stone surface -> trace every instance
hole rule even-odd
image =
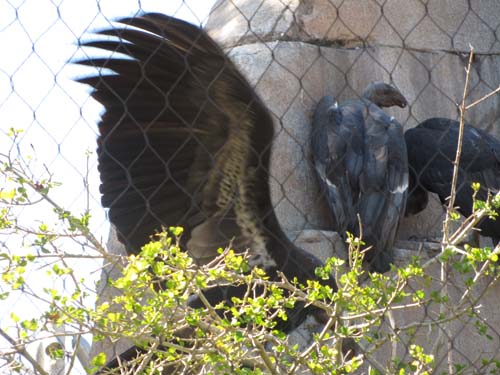
[[[403,47],[410,50],[442,51],[442,50],[467,52],[470,44],[480,53],[500,53],[500,45],[498,41],[499,9],[498,1],[492,0],[389,0],[385,1],[367,0],[265,0],[227,0],[216,3],[206,26],[216,40],[228,47],[260,41],[289,40],[338,45],[345,47],[363,46],[367,44],[372,46],[381,45]]]
[[[254,41],[259,40],[273,40],[285,34],[292,24],[296,9],[299,4],[299,0],[280,0],[276,1],[260,0],[240,0],[228,1],[220,0],[214,5],[207,23],[206,28],[213,31],[212,36],[218,41],[224,41],[223,45],[228,46],[232,46],[245,43],[250,40]]]
[[[326,203],[320,195],[313,169],[310,146],[311,119],[315,105],[323,95],[333,95],[340,101],[359,97],[366,85],[374,80],[392,81],[405,95],[410,105],[406,109],[391,108],[386,111],[398,120],[407,129],[430,117],[443,117],[458,118],[457,103],[461,101],[465,79],[464,69],[467,59],[459,55],[442,52],[410,52],[391,47],[376,47],[364,49],[343,49],[319,46],[298,42],[273,42],[242,45],[231,49],[230,55],[241,70],[247,76],[274,116],[276,137],[271,160],[271,186],[273,202],[279,219],[285,230],[290,231],[305,229],[331,229],[331,223]],[[399,239],[440,237],[443,212],[437,197],[432,197],[428,209],[415,217],[403,220],[399,234]],[[500,65],[500,56],[478,56],[474,62],[468,98],[469,103],[478,99],[500,84],[500,71],[494,67]],[[496,95],[468,111],[466,117],[468,121],[498,136],[500,132],[495,124],[500,116],[500,96]]]
[[[346,260],[347,260],[347,251],[344,242],[338,234],[338,233],[331,231],[309,230],[303,230],[301,231],[289,232],[287,233],[294,243],[296,245],[312,253],[324,262],[329,258],[333,256]]]
[[[500,283],[487,278],[475,283],[464,299],[465,285],[465,277],[454,270],[450,270],[447,280],[444,284],[441,280],[439,263],[436,262],[427,267],[427,272],[432,278],[432,282],[420,285],[413,283],[407,288],[409,291],[421,289],[428,293],[433,291],[442,293],[450,299],[445,303],[444,313],[449,314],[453,311],[457,311],[457,317],[447,324],[432,324],[442,312],[439,304],[430,302],[421,307],[408,308],[391,313],[395,327],[403,327],[414,324],[415,329],[411,334],[407,333],[398,335],[400,342],[396,343],[388,343],[376,350],[367,361],[373,365],[389,366],[392,359],[398,357],[407,362],[410,358],[407,348],[413,343],[422,346],[427,353],[434,355],[433,373],[448,373],[448,353],[450,352],[454,363],[465,365],[467,369],[466,373],[485,374],[494,368],[483,365],[482,358],[496,359],[500,358],[500,316],[497,312],[498,300],[500,293]],[[473,300],[477,317],[472,317],[463,311],[459,306],[470,307]],[[388,318],[381,328],[381,333],[392,330],[390,321]],[[482,335],[478,327],[483,324],[484,333]],[[400,304],[413,302],[408,299]],[[448,337],[453,338],[448,344]],[[408,261],[402,257],[404,264]],[[448,345],[453,349],[448,351]]]

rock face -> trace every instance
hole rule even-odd
[[[291,238],[301,246],[323,258],[335,254],[345,257],[345,250],[339,236],[331,230],[331,222],[313,172],[309,143],[311,118],[316,102],[325,95],[334,95],[339,101],[358,97],[369,82],[379,80],[393,83],[406,97],[410,105],[406,108],[387,111],[408,129],[430,117],[458,117],[457,105],[462,99],[469,45],[473,46],[476,52],[467,99],[469,104],[500,85],[500,3],[496,0],[225,0],[218,0],[205,27],[224,48],[253,85],[274,116],[276,138],[273,147],[271,171],[272,197],[279,220]],[[396,255],[403,264],[415,251],[419,243],[406,240],[440,237],[443,212],[438,199],[433,198],[425,211],[401,223]],[[482,353],[497,353],[500,345],[497,333],[491,342],[471,331],[470,321],[465,318],[456,322],[452,329],[454,350],[461,362],[480,370],[478,347]],[[470,122],[500,137],[500,129],[495,125],[500,115],[500,96],[495,96],[468,111],[466,117]],[[491,327],[500,327],[496,298],[500,293],[500,287],[489,286],[482,300],[481,320]],[[433,347],[440,330],[420,327],[409,341],[414,338],[428,350],[433,348],[444,370],[443,348]],[[404,325],[437,316],[438,311],[431,306],[394,316],[396,325]],[[393,353],[403,357],[408,354],[405,348],[384,346],[373,358],[384,365]],[[450,299],[456,302],[464,282],[456,274],[450,278]],[[124,252],[120,245],[114,242],[110,245],[113,252]],[[477,296],[488,285],[477,285]],[[431,268],[431,274],[439,280],[439,271]],[[109,351],[110,347],[106,344],[96,349]]]
[[[430,285],[410,285],[409,289],[423,288],[428,291],[442,291],[446,288],[445,294],[449,300],[442,305],[432,302],[417,308],[411,308],[392,313],[393,325],[389,319],[381,326],[381,332],[390,331],[398,327],[414,326],[416,330],[398,335],[400,342],[384,346],[374,357],[383,365],[388,365],[387,359],[396,356],[403,358],[408,355],[407,348],[412,344],[417,344],[423,347],[426,353],[434,355],[436,369],[435,373],[452,373],[448,368],[448,356],[450,352],[453,363],[463,365],[468,370],[464,373],[485,374],[494,368],[484,364],[483,359],[500,359],[500,316],[498,312],[498,297],[500,293],[500,284],[492,277],[483,279],[475,283],[470,289],[466,287],[467,277],[454,270],[449,271],[447,282],[443,284],[440,279],[440,264],[436,262],[427,268],[427,273],[433,277]],[[470,306],[475,305],[474,311],[478,315],[459,314],[452,320],[450,324],[431,327],[432,322],[443,312],[457,311],[459,306]],[[471,301],[464,303],[464,293],[468,291],[465,301]]]
[[[292,40],[344,47],[352,47],[370,45],[385,45],[395,47],[403,47],[407,50],[465,52],[469,51],[469,45],[473,45],[477,53],[492,54],[500,52],[498,33],[500,5],[496,0],[304,0],[231,0],[220,0],[214,5],[206,27],[218,41],[227,47],[256,42],[265,42],[279,40]]]
[[[500,85],[500,45],[499,40],[500,6],[498,1],[468,0],[264,0],[221,0],[216,3],[205,28],[225,49],[254,86],[274,116],[276,137],[273,147],[271,179],[273,201],[280,222],[292,239],[300,240],[302,232],[314,242],[301,241],[299,245],[318,253],[312,243],[331,242],[340,254],[344,250],[340,241],[331,241],[331,223],[313,173],[309,143],[312,112],[318,100],[325,95],[333,95],[340,101],[358,97],[369,82],[379,80],[393,83],[406,97],[410,105],[404,109],[387,110],[407,129],[430,117],[459,117],[457,105],[462,99],[470,45],[474,47],[475,55],[466,103],[472,103]],[[448,327],[454,361],[483,372],[480,358],[500,358],[499,326],[496,298],[500,292],[500,287],[485,281],[476,285],[470,296],[480,297],[481,311],[478,321],[488,327],[491,341],[480,336],[470,317],[459,318]],[[431,253],[437,244],[420,246],[420,240],[441,238],[443,210],[437,197],[432,195],[427,209],[414,217],[402,220],[396,251],[396,263],[405,264],[412,255]],[[411,337],[402,337],[402,344],[382,347],[372,358],[373,362],[387,366],[391,358],[408,356],[408,343],[418,343],[434,355],[438,370],[447,371],[447,349],[442,330],[424,325],[418,326]],[[466,120],[500,137],[500,130],[496,124],[500,114],[500,96],[495,96],[467,111]],[[435,319],[439,313],[437,305],[407,310],[393,316],[395,326],[399,327]],[[465,288],[463,278],[452,271],[447,281],[450,307],[458,304]],[[428,269],[434,280],[427,290],[442,290],[439,267],[435,265]],[[302,330],[298,341],[307,341]],[[382,330],[391,329],[388,324]]]
[[[372,0],[287,0],[250,1],[246,0],[220,1],[216,2],[206,26],[208,31],[228,52],[240,69],[248,78],[273,114],[275,119],[276,139],[272,155],[271,179],[273,198],[279,219],[285,229],[291,231],[305,229],[329,229],[330,223],[325,204],[320,197],[312,168],[309,144],[311,117],[315,104],[323,95],[333,95],[340,101],[358,97],[369,82],[376,80],[391,82],[405,95],[410,105],[406,108],[387,110],[407,129],[430,117],[458,117],[457,103],[462,99],[469,45],[476,51],[467,99],[470,104],[500,85],[500,46],[495,33],[499,23],[500,7],[496,1],[389,0],[384,2]],[[399,239],[440,237],[443,212],[437,197],[432,197],[429,208],[416,217],[403,220],[399,234]],[[500,116],[500,96],[495,96],[468,110],[466,120],[500,137],[500,129],[494,125]]]

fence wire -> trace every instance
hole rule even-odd
[[[408,106],[383,109],[407,130],[433,117],[459,119],[470,49],[475,49],[465,102],[471,104],[500,86],[500,6],[497,0],[288,0],[218,0],[209,11],[209,2],[183,0],[162,5],[144,1],[115,4],[104,1],[12,1],[0,1],[0,47],[4,51],[0,65],[1,162],[14,165],[36,184],[25,201],[8,212],[18,228],[29,228],[24,232],[10,228],[1,231],[0,249],[10,260],[15,255],[36,254],[37,260],[24,276],[30,286],[8,296],[0,310],[2,336],[16,337],[15,315],[27,319],[39,317],[50,303],[47,289],[72,295],[81,276],[86,278],[84,289],[89,295],[78,302],[88,307],[94,303],[95,288],[105,301],[115,293],[107,280],[117,276],[111,266],[102,268],[102,255],[86,256],[99,247],[83,240],[61,223],[61,212],[49,202],[37,203],[36,191],[48,187],[62,209],[81,217],[90,211],[90,230],[98,241],[107,238],[109,224],[101,204],[95,140],[102,108],[89,94],[89,89],[72,80],[95,74],[93,68],[70,65],[67,61],[114,54],[77,46],[92,39],[92,33],[102,27],[116,27],[113,19],[154,11],[182,18],[204,27],[237,66],[269,110],[274,124],[269,172],[271,204],[281,226],[290,239],[323,260],[332,255],[346,258],[343,236],[329,207],[327,194],[317,179],[311,147],[312,121],[317,102],[326,95],[332,95],[340,105],[352,99],[360,99],[366,86],[375,80],[390,83],[405,96]],[[388,333],[399,339],[365,354],[366,366],[392,368],[412,355],[411,346],[417,343],[434,356],[431,370],[437,373],[485,373],[499,370],[500,348],[500,319],[495,309],[499,291],[495,276],[482,279],[469,291],[468,280],[455,270],[443,270],[438,263],[430,263],[428,291],[442,291],[447,299],[389,313],[378,331],[380,337]],[[446,191],[438,197],[439,189],[450,182],[450,175],[431,169],[433,160],[451,159],[444,149],[455,135],[447,133],[434,136],[442,142],[441,149],[422,162],[431,139],[420,140],[415,156],[424,165],[421,170],[412,166],[414,187],[429,191],[429,202],[421,213],[400,219],[394,245],[394,264],[406,265],[414,255],[430,259],[440,251]],[[472,168],[485,165],[487,178],[478,173],[458,181],[465,191],[474,178],[483,178],[494,193],[500,188],[500,147],[491,140],[485,151],[473,141],[464,143],[464,154]],[[499,137],[498,119],[500,115],[498,95],[467,109],[465,121],[495,137]],[[154,193],[142,197],[147,208],[138,217],[156,217],[153,226],[180,224],[162,222]],[[458,315],[447,325],[432,324],[455,305],[468,301],[473,313]],[[0,347],[7,360],[0,364],[9,373],[14,359],[24,361],[23,354],[5,340]],[[55,280],[44,275],[56,259],[65,261],[75,272]],[[127,349],[129,342],[113,343],[105,341],[94,344],[93,354],[105,349],[109,358]],[[0,188],[2,205],[9,203],[8,193],[20,183],[4,174]],[[39,234],[62,233],[64,238],[57,243],[63,252],[46,247]],[[119,163],[131,179],[134,165],[152,146],[146,145],[130,160]],[[66,327],[67,335],[91,341],[93,337],[80,327]],[[481,245],[493,247],[497,232],[494,224],[482,233],[494,233],[480,238]],[[124,250],[112,232],[107,251],[123,255]],[[294,338],[304,345],[311,340],[311,331],[301,327]],[[192,194],[190,211],[198,208],[199,190],[179,189]],[[120,111],[124,118],[135,115],[124,97]],[[74,350],[68,337],[60,343],[69,356]],[[158,116],[177,110],[168,102]],[[144,76],[151,90],[164,87]],[[212,164],[219,159],[209,148],[206,155]],[[169,168],[177,162],[176,156],[161,162]],[[36,355],[38,341],[27,347]],[[216,102],[207,86],[207,100]],[[378,229],[377,237],[387,236],[387,231]],[[8,286],[0,284],[0,293],[6,293]],[[192,117],[181,120],[195,124],[197,120]],[[422,285],[409,285],[409,290],[418,290]],[[259,157],[263,159],[268,149],[261,149]],[[192,138],[195,148],[203,142]],[[167,177],[157,185],[168,184]],[[110,158],[119,157],[109,150]],[[191,67],[185,58],[187,72]]]

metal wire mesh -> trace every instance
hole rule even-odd
[[[275,128],[269,175],[273,208],[283,229],[293,241],[323,259],[334,254],[345,257],[341,239],[333,233],[331,216],[314,173],[310,146],[311,120],[316,103],[325,95],[333,95],[339,103],[360,97],[365,87],[374,80],[393,83],[405,96],[409,105],[403,109],[390,108],[385,111],[408,129],[431,117],[459,118],[458,104],[462,99],[469,49],[473,45],[475,53],[466,100],[470,104],[500,86],[499,51],[500,6],[496,0],[445,1],[441,0],[264,0],[221,0],[214,3],[204,28],[224,49],[262,99],[272,115]],[[5,54],[0,67],[0,109],[2,145],[10,145],[9,128],[23,129],[10,150],[10,158],[17,159],[36,180],[61,181],[63,186],[54,189],[66,209],[82,213],[90,208],[92,215],[91,230],[104,239],[108,230],[98,191],[97,161],[94,153],[99,107],[84,88],[70,81],[70,77],[86,75],[90,71],[67,67],[66,61],[84,55],[74,41],[85,41],[97,25],[110,26],[110,18],[133,15],[143,11],[158,11],[184,18],[192,10],[199,18],[189,18],[193,22],[205,21],[201,2],[180,1],[161,8],[154,4],[132,2],[117,9],[108,2],[62,0],[58,2],[0,2],[0,45]],[[410,344],[418,342],[433,354],[435,370],[449,372],[448,363],[452,355],[458,373],[461,365],[466,373],[483,373],[492,369],[483,359],[500,359],[500,321],[494,312],[498,286],[483,280],[475,286],[472,300],[477,314],[460,316],[446,329],[431,329],[427,321],[439,318],[441,308],[438,303],[394,313],[380,330],[382,336],[386,330],[398,334],[401,343],[386,346],[367,357],[367,363],[376,366],[382,362],[408,357]],[[440,200],[432,194],[428,207],[416,216],[401,219],[396,245],[396,264],[405,264],[412,255],[433,253],[428,242],[440,240],[444,216]],[[466,111],[466,121],[498,137],[499,99],[495,96]],[[438,265],[431,265],[428,272],[434,277],[428,290],[447,290],[450,306],[464,298],[464,280],[452,273],[442,284]],[[32,251],[32,239],[8,232],[1,240],[2,251],[11,254]],[[46,211],[21,206],[15,214],[20,224],[47,220]],[[94,276],[87,287],[91,289],[101,267],[100,260],[89,259],[85,264],[78,258],[71,263],[73,268]],[[37,310],[38,301],[21,292],[18,297],[8,301],[13,310]],[[104,269],[99,293],[111,293],[106,283],[110,270]],[[85,246],[77,241],[69,246],[80,254],[85,254]],[[117,253],[124,252],[116,242],[111,241],[109,251]],[[0,322],[7,321],[11,310],[1,308]],[[400,327],[414,324],[415,330],[399,334]],[[60,289],[70,291],[67,280],[61,280]],[[117,354],[127,347],[126,343],[111,349]],[[25,278],[41,277],[35,272]],[[35,288],[31,294],[44,294]]]

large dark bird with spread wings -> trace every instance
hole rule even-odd
[[[428,200],[428,192],[436,193],[444,205],[451,194],[451,188],[455,158],[457,150],[459,130],[459,121],[444,118],[431,118],[404,132],[407,145],[410,174],[410,185],[406,211],[407,215],[412,215],[421,211],[426,207]],[[497,139],[483,131],[465,123],[463,137],[462,150],[459,167],[455,205],[460,213],[467,217],[473,213],[473,190],[471,186],[473,182],[479,182],[481,187],[477,194],[477,199],[486,200],[489,193],[497,193],[500,188],[500,143]],[[482,235],[490,237],[496,245],[500,240],[500,219],[492,220],[485,217],[477,226]]]
[[[201,265],[217,256],[217,249],[231,244],[234,249],[249,252],[251,266],[261,267],[273,278],[279,270],[290,279],[296,278],[302,283],[315,277],[315,268],[322,265],[319,259],[294,245],[281,229],[271,203],[269,181],[269,160],[273,135],[273,124],[270,114],[252,88],[217,44],[201,29],[183,21],[165,15],[149,13],[135,18],[124,18],[117,21],[120,25],[97,32],[99,38],[81,44],[112,52],[111,58],[88,58],[77,63],[110,70],[78,80],[93,87],[92,96],[106,108],[99,125],[98,158],[103,206],[109,207],[109,217],[129,253],[137,253],[162,226],[182,226],[184,230],[180,245]],[[241,291],[235,288],[210,289],[206,294],[213,304],[226,299]],[[302,321],[308,310],[297,308],[289,313],[289,319],[279,327],[289,331]],[[336,283],[329,279],[328,284],[336,290]]]
[[[392,249],[400,219],[404,215],[408,183],[408,171],[407,156],[402,127],[394,118],[388,116],[381,108],[394,106],[405,107],[407,103],[403,95],[392,86],[381,82],[374,82],[368,86],[359,100],[351,100],[339,105],[331,96],[324,97],[319,103],[315,111],[313,122],[312,148],[316,173],[332,214],[337,232],[343,236],[348,231],[358,237],[362,232],[363,242],[372,247],[366,254],[365,258],[373,271],[382,272],[389,270],[394,257]],[[361,232],[358,221],[361,221]]]

